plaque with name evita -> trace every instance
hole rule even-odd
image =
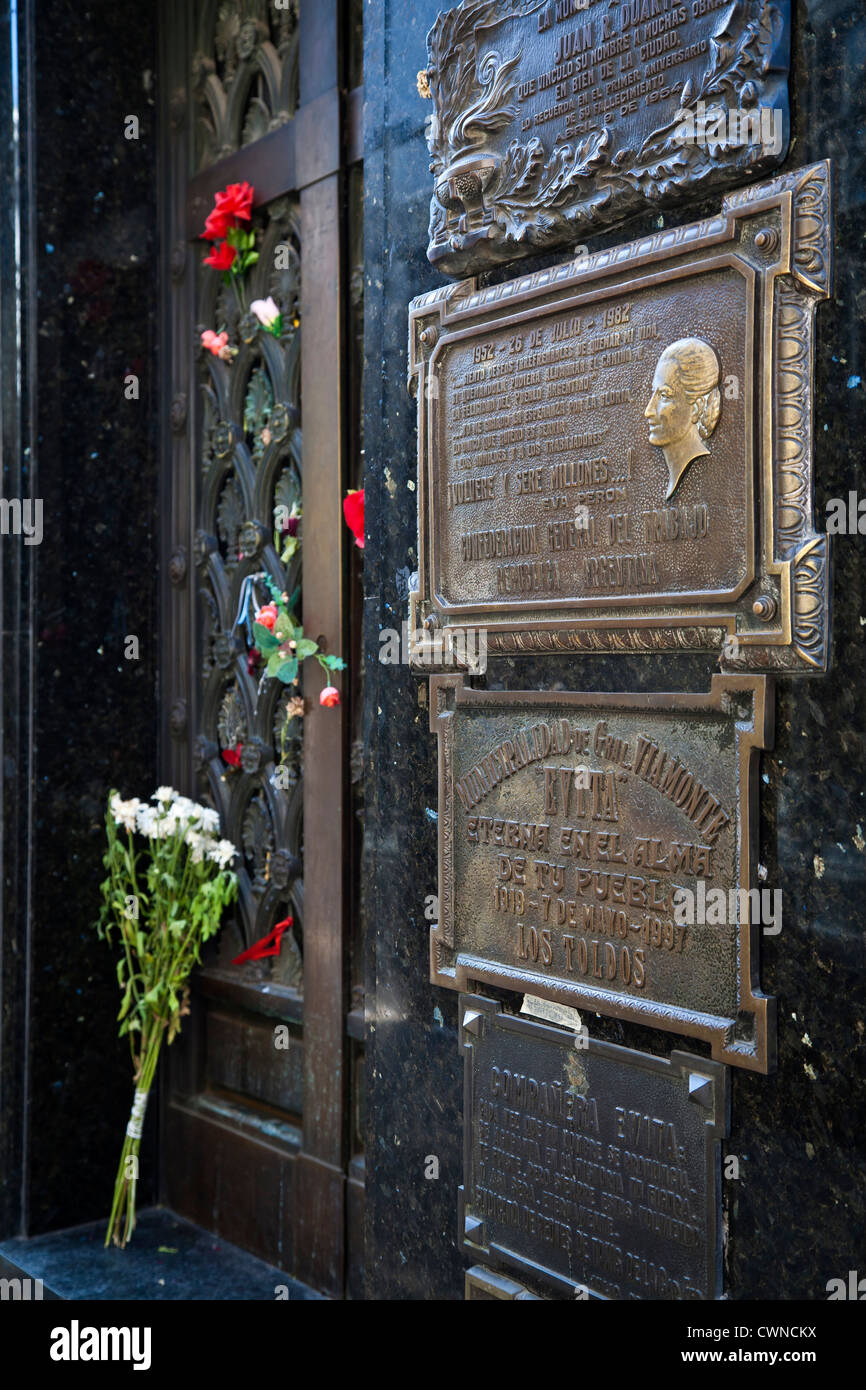
[[[573,243],[652,206],[662,206],[777,167],[788,149],[788,81],[790,0],[466,0],[439,16],[428,37],[428,63],[419,77],[419,91],[434,104],[425,129],[434,179],[427,256],[437,268],[456,275],[539,250]]]
[[[460,1232],[463,1250],[492,1268],[486,1280],[480,1269],[471,1282],[489,1298],[522,1296],[499,1271],[508,1270],[544,1292],[563,1297],[663,1300],[714,1299],[721,1295],[720,1143],[728,1126],[727,1068],[706,1059],[675,1050],[669,1058],[643,1053],[502,1013],[500,1004],[486,998],[461,997],[461,1043],[465,1060],[464,1113],[464,1186],[461,1191]]]
[[[815,531],[813,516],[812,334],[815,305],[829,295],[831,236],[829,165],[821,163],[727,195],[720,214],[485,289],[471,280],[443,287],[413,301],[410,312],[410,387],[417,393],[419,508],[418,581],[410,596],[411,659],[416,670],[442,669],[483,636],[488,654],[604,651],[716,650],[727,669],[820,672],[827,666],[829,613],[828,537]]]
[[[777,937],[782,928],[781,889],[758,878],[755,838],[759,751],[772,743],[772,700],[767,676],[716,675],[708,693],[637,693],[507,692],[468,688],[456,676],[431,678],[431,728],[438,736],[439,921],[431,927],[431,981],[464,991],[476,981],[705,1040],[717,1060],[764,1073],[775,1065],[775,1003],[758,988],[758,943],[762,933]]]

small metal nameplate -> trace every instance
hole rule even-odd
[[[561,1297],[658,1300],[715,1299],[721,1295],[720,1142],[727,1131],[727,1068],[685,1052],[656,1056],[591,1039],[579,1050],[560,1030],[502,1013],[500,1004],[486,998],[461,997],[461,1044],[465,1059],[464,1120],[464,1186],[461,1190],[460,1227],[463,1250],[492,1267],[483,1297],[517,1298],[524,1289],[497,1272],[503,1268],[540,1289]]]

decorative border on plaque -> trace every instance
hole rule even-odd
[[[412,302],[409,313],[409,388],[418,401],[418,583],[409,596],[410,664],[417,673],[473,667],[459,657],[469,633],[484,631],[489,654],[604,651],[716,650],[722,669],[813,673],[826,671],[829,659],[830,596],[829,537],[815,529],[813,502],[813,406],[814,318],[816,305],[830,296],[832,277],[832,207],[829,160],[727,195],[720,214],[481,290],[473,279],[444,287]],[[754,510],[757,553],[744,557],[754,578],[734,600],[695,592],[676,597],[616,595],[606,598],[575,594],[547,602],[531,595],[450,604],[438,590],[436,537],[447,524],[444,498],[437,496],[436,446],[440,408],[439,362],[443,349],[460,337],[487,334],[570,305],[629,291],[629,278],[645,268],[671,278],[694,275],[721,258],[756,283],[752,340],[756,346],[754,380],[745,385],[751,401],[755,458]]]
[[[713,1059],[765,1074],[776,1068],[775,1000],[759,989],[759,945],[761,924],[752,919],[753,905],[748,893],[756,888],[759,751],[773,747],[774,711],[772,680],[764,675],[713,675],[709,693],[592,693],[561,691],[495,691],[466,687],[459,676],[431,676],[430,728],[438,736],[438,877],[440,918],[430,929],[430,979],[436,985],[465,992],[479,983],[524,993],[701,1040],[709,1044]],[[723,715],[729,747],[719,754],[731,759],[729,778],[735,790],[728,824],[732,827],[734,873],[723,891],[737,893],[738,919],[731,929],[736,945],[736,965],[730,986],[736,1004],[730,1012],[682,1003],[673,984],[666,998],[651,998],[614,986],[590,984],[593,974],[543,973],[530,962],[510,964],[472,949],[458,938],[456,906],[466,886],[457,879],[456,827],[466,812],[466,773],[492,778],[487,788],[475,783],[482,797],[497,791],[493,768],[479,773],[481,763],[455,768],[456,722],[487,714],[493,717],[552,708],[563,721],[579,716],[597,721],[622,713],[637,722],[641,714],[670,717],[671,730],[695,717]],[[706,954],[699,952],[691,972],[698,970]],[[517,768],[528,765],[525,747]]]
[[[480,1276],[485,1298],[531,1298],[539,1296],[501,1276],[504,1269],[555,1297],[605,1301],[617,1295],[541,1264],[516,1248],[524,1231],[518,1220],[498,1224],[515,1225],[514,1245],[491,1239],[489,1219],[473,1205],[475,1166],[473,1162],[474,1125],[479,1101],[476,1053],[492,1031],[505,1038],[534,1041],[563,1055],[563,1073],[575,1102],[589,1090],[587,1063],[594,1057],[622,1068],[624,1076],[632,1073],[681,1085],[684,1105],[703,1113],[703,1224],[705,1244],[702,1257],[696,1257],[691,1269],[667,1270],[659,1260],[654,1270],[646,1261],[631,1257],[636,1271],[648,1282],[656,1281],[646,1298],[713,1301],[723,1296],[723,1244],[720,1145],[730,1126],[730,1095],[728,1069],[712,1060],[681,1051],[657,1056],[588,1037],[578,1051],[568,1047],[573,1040],[563,1030],[503,1012],[501,1003],[481,996],[463,995],[460,1000],[459,1048],[464,1057],[464,1182],[458,1193],[458,1242],[462,1252],[483,1263],[467,1271],[467,1298],[470,1275]],[[512,1079],[517,1090],[535,1083],[539,1113],[545,1099],[538,1079],[510,1071],[506,1057],[499,1053],[501,1077]],[[504,1199],[513,1219],[528,1188],[518,1183],[515,1196]],[[626,1274],[611,1271],[612,1281],[636,1296]],[[547,1221],[552,1231],[557,1219],[549,1211],[535,1216],[537,1226]],[[626,1173],[623,1185],[623,1201],[635,1190]],[[607,1258],[615,1266],[616,1252],[608,1236]],[[548,1096],[549,1111],[555,1118],[559,1108],[554,1097]],[[652,1115],[633,1115],[651,1126]],[[684,1155],[671,1153],[672,1161],[679,1166]],[[536,1175],[543,1173],[544,1163],[535,1164]],[[528,1104],[528,1091],[522,1091],[523,1105]],[[533,1150],[532,1140],[524,1138],[527,1149]],[[687,1193],[689,1207],[697,1194]],[[578,1165],[573,1159],[571,1180]],[[518,1160],[512,1160],[519,1176]]]

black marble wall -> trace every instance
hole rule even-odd
[[[406,390],[406,307],[411,298],[442,283],[425,257],[430,179],[422,125],[430,107],[417,96],[415,75],[426,63],[425,35],[441,6],[434,0],[399,5],[372,0],[365,6],[365,423],[367,524],[365,629],[367,793],[365,904],[368,940],[367,1298],[460,1299],[463,1262],[456,1252],[457,1187],[461,1179],[461,1070],[457,1055],[455,994],[429,985],[425,897],[437,892],[435,744],[407,667],[378,664],[379,630],[404,621],[407,574],[416,568],[416,444],[413,403]],[[725,1152],[739,1156],[740,1178],[725,1183],[728,1294],[733,1299],[824,1299],[827,1281],[862,1265],[866,1185],[864,1181],[864,1016],[866,829],[863,711],[866,537],[839,537],[835,553],[833,666],[829,677],[779,682],[776,747],[762,762],[761,860],[784,893],[782,933],[764,940],[763,986],[779,1004],[779,1069],[771,1078],[734,1074],[731,1133]],[[855,133],[866,115],[866,13],[848,0],[794,1],[791,141],[787,169],[831,155],[835,172],[837,276],[835,302],[819,310],[816,361],[816,467],[819,528],[827,499],[863,489],[862,442],[866,432],[862,322],[864,315],[863,148]],[[714,662],[707,658],[611,657],[490,662],[488,682],[499,688],[706,689]],[[696,1045],[690,1040],[597,1018],[589,1024],[597,1036],[654,1052]],[[597,247],[633,237],[659,224],[651,216],[589,243]],[[690,221],[718,205],[710,199],[665,216],[666,225]],[[424,1178],[425,1156],[439,1157],[439,1180]]]
[[[7,1006],[16,1008],[16,1053],[5,1059],[4,1128],[15,1138],[15,1167],[5,1172],[4,1234],[33,1234],[106,1214],[133,1088],[128,1045],[116,1039],[117,991],[114,956],[92,929],[100,904],[105,802],[110,786],[148,798],[156,784],[157,696],[156,632],[157,556],[156,358],[158,289],[156,236],[155,21],[151,6],[57,0],[50,5],[18,5],[18,83],[24,119],[22,156],[22,344],[3,333],[3,391],[20,366],[27,409],[20,447],[29,448],[25,494],[43,499],[43,540],[23,555],[33,588],[16,590],[21,676],[9,698],[8,721],[18,743],[5,761],[7,836],[24,835],[16,879],[4,882],[4,943],[12,943],[21,969]],[[144,1158],[141,1198],[153,1196],[155,1168]],[[139,399],[125,398],[129,375],[138,377]],[[129,115],[139,118],[138,139],[126,139]],[[4,286],[8,287],[9,244],[4,241]],[[12,83],[2,93],[7,117]]]

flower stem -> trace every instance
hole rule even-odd
[[[108,1246],[111,1241],[124,1249],[135,1227],[136,1194],[138,1175],[138,1159],[140,1147],[140,1131],[158,1063],[165,1025],[162,1021],[153,1021],[146,1040],[142,1038],[141,1073],[137,1080],[135,1100],[129,1128],[139,1132],[130,1134],[128,1129],[121,1152],[117,1173],[112,1207],[104,1245]],[[129,1163],[129,1158],[134,1158],[134,1163]]]
[[[245,312],[245,306],[242,300],[238,286],[238,277],[234,272],[230,272],[232,284],[241,316],[243,316]]]

